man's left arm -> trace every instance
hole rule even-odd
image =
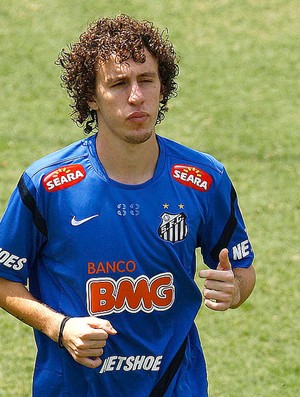
[[[220,311],[224,311],[230,308],[237,308],[249,297],[255,285],[256,279],[255,269],[252,265],[247,268],[237,268],[233,269],[230,262],[227,249],[222,249],[219,255],[219,263],[216,270],[210,269],[200,271],[199,276],[204,279],[204,291],[203,289],[204,302],[207,307],[213,310]]]

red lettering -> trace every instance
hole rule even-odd
[[[90,294],[92,299],[90,300],[91,306],[91,313],[98,313],[107,312],[111,311],[115,303],[115,299],[113,295],[114,290],[114,286],[111,282],[104,280],[98,281],[90,284]]]
[[[125,310],[129,312],[135,313],[139,311],[143,311],[149,313],[155,310],[162,311],[167,310],[173,305],[175,298],[175,287],[173,284],[173,275],[170,273],[163,273],[157,275],[150,279],[146,276],[141,276],[136,279],[129,277],[122,277],[117,281],[111,278],[107,277],[99,279],[90,279],[87,284],[87,300],[88,310],[91,315],[105,315],[113,313],[119,313]],[[90,269],[95,269],[92,265]]]
[[[161,307],[165,307],[170,305],[173,299],[174,287],[172,284],[173,279],[168,276],[164,276],[153,280],[153,281],[151,285],[151,290],[153,302],[157,308]]]
[[[120,266],[125,264],[125,261],[119,261],[116,263],[117,269],[117,271],[121,273],[124,273],[125,271],[125,267],[124,269],[120,268],[122,267]]]
[[[96,272],[97,274],[101,272],[105,272],[104,273],[106,272],[105,269],[105,268],[102,262],[99,262],[97,268],[97,272]]]
[[[150,310],[152,306],[152,302],[151,295],[149,288],[149,284],[146,279],[141,279],[137,282],[134,280],[125,279],[120,282],[116,300],[115,305],[116,310],[122,311],[127,305],[132,311],[138,311],[139,307],[143,306],[146,310]]]
[[[130,261],[126,262],[126,270],[129,272],[134,272],[136,269],[136,263],[132,260],[128,260]]]
[[[112,265],[110,262],[106,262],[106,273],[107,273],[111,270],[114,274],[116,271],[116,262],[114,261]]]
[[[91,275],[95,274],[104,273],[110,273],[108,272],[116,273],[116,272],[120,273],[124,273],[126,272],[131,273],[135,271],[136,269],[136,263],[132,260],[127,261],[121,260],[119,261],[115,261],[111,262],[107,261],[105,263],[101,262],[96,263],[92,262],[88,262],[87,265],[87,273]]]
[[[92,262],[88,262],[88,274],[95,274],[96,270],[95,268],[95,264]]]

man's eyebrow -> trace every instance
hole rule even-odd
[[[145,72],[138,75],[138,77],[149,77],[153,78],[159,75],[158,74],[157,72],[152,72],[148,71],[150,72]]]
[[[105,80],[108,83],[112,83],[125,78],[127,77],[123,74],[119,74],[117,75],[111,76],[107,76]]]
[[[107,76],[106,81],[107,83],[111,83],[115,82],[119,80],[127,79],[129,77],[125,74],[121,74],[123,73],[112,76]],[[150,71],[148,72],[144,72],[137,75],[137,78],[144,78],[142,77],[154,78],[158,76],[158,74],[159,73]]]

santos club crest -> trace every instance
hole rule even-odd
[[[162,221],[158,229],[158,233],[160,238],[167,241],[174,243],[185,239],[188,233],[188,228],[186,224],[186,215],[182,212],[178,214],[172,214],[164,212],[161,216]]]

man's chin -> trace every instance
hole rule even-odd
[[[153,133],[153,131],[143,131],[139,132],[137,131],[126,135],[125,138],[126,142],[132,144],[141,144],[146,142],[152,137]]]

